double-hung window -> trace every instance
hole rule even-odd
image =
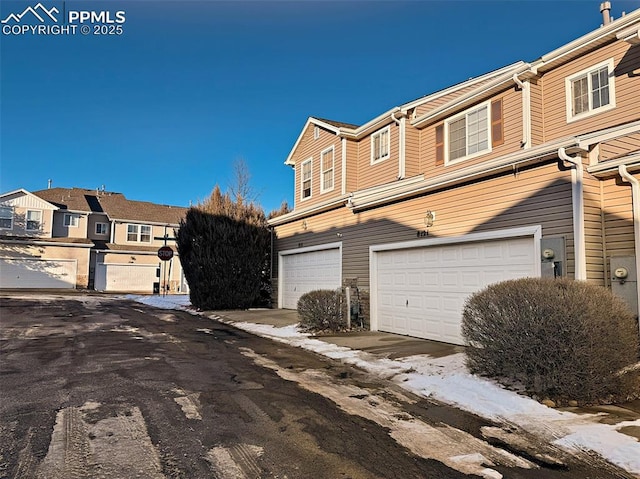
[[[567,78],[565,82],[567,101],[567,120],[572,121],[604,111],[608,110],[615,107],[613,64],[613,60],[611,60],[601,63]]]
[[[334,184],[334,147],[332,146],[321,153],[321,192],[333,190]]]
[[[151,226],[147,225],[129,224],[127,226],[127,242],[138,242],[151,243]]]
[[[108,223],[98,222],[96,223],[95,224],[95,233],[98,235],[107,235],[108,233]]]
[[[490,130],[489,117],[489,103],[484,103],[478,107],[468,110],[446,122],[446,128],[448,140],[447,158],[449,162],[456,160],[463,159],[482,153],[487,152],[491,150]]]
[[[38,210],[27,210],[26,217],[26,231],[37,231],[41,229],[42,215],[42,211]]]
[[[64,217],[63,225],[66,227],[78,227],[79,225],[79,215],[75,214],[66,213]]]
[[[390,154],[390,128],[388,126],[371,135],[371,164],[373,164],[384,160],[388,158]]]
[[[304,161],[301,166],[301,198],[303,199],[310,198],[312,193],[312,158]]]
[[[0,206],[0,229],[13,229],[14,208],[11,206]]]

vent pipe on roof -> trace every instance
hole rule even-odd
[[[52,179],[48,179],[48,185],[47,189],[51,189],[52,185]]]
[[[610,17],[611,4],[609,1],[605,1],[600,4],[600,11],[602,15],[603,19],[603,25],[608,25],[612,20],[611,15]]]

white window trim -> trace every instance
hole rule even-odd
[[[371,142],[370,151],[370,161],[371,165],[377,164],[382,162],[391,157],[391,139],[390,126],[387,126],[375,132],[371,135],[370,144]],[[382,133],[387,132],[387,154],[375,160],[374,147],[374,137],[384,134]]]
[[[473,106],[458,114],[447,119],[444,123],[444,165],[451,165],[466,161],[492,152],[491,118],[491,101],[487,101]],[[487,149],[483,150],[451,160],[449,157],[449,127],[451,123],[472,112],[484,108],[482,107],[487,107]]]
[[[305,201],[313,197],[313,158],[311,157],[301,163],[300,174],[300,195],[301,201]],[[311,167],[310,172],[310,189],[309,187],[310,192],[309,196],[305,197],[304,196],[304,165],[310,163]]]
[[[616,107],[615,92],[615,85],[614,62],[613,57],[607,60],[591,66],[565,78],[566,115],[567,123],[577,121],[612,109]],[[591,81],[589,73],[607,66],[609,81],[609,104],[595,109],[591,108],[592,97],[591,96]],[[578,78],[586,74],[589,82],[589,103],[590,107],[588,111],[573,115],[573,96],[572,83]]]
[[[70,213],[66,213],[64,214],[63,225],[65,227],[71,227],[75,228],[79,227],[80,220],[80,216],[76,214]],[[72,219],[75,221],[69,221],[68,223],[67,219]]]
[[[43,212],[42,210],[34,209],[27,209],[25,216],[25,231],[39,231],[42,229],[43,217]],[[40,219],[38,222],[38,227],[36,228],[29,228],[28,225],[29,221],[28,217],[30,212],[39,212],[40,214]]]
[[[153,230],[152,226],[147,224],[143,224],[127,223],[126,236],[126,242],[131,243],[152,243],[153,239]],[[141,241],[142,231],[142,227],[149,227],[150,231],[149,237],[149,241]],[[136,226],[136,240],[129,240],[129,226]]]
[[[108,223],[100,222],[96,222],[95,225],[95,234],[98,235],[103,235],[105,236],[109,234],[108,231]],[[98,225],[103,225],[104,227],[104,231],[106,232],[102,233],[98,232]]]
[[[328,192],[333,190],[335,186],[335,149],[333,145],[321,151],[320,158],[320,173],[321,193]],[[332,181],[332,185],[330,188],[326,188],[324,184],[324,172],[329,168],[325,168],[324,161],[324,154],[330,151],[332,152],[331,163]]]
[[[0,225],[0,230],[12,230],[14,225],[15,213],[15,207],[8,205],[2,205],[2,207],[7,208],[11,210],[11,226],[7,228],[5,227],[1,227]]]

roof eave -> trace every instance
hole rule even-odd
[[[348,195],[343,195],[338,198],[322,203],[315,205],[305,209],[295,211],[278,216],[267,221],[268,226],[279,226],[320,213],[341,207],[348,201]]]
[[[456,98],[433,110],[427,112],[421,116],[411,121],[411,125],[417,128],[422,128],[445,117],[449,116],[489,97],[496,92],[502,90],[509,84],[514,82],[514,75],[519,75],[526,72],[530,69],[531,65],[527,63],[523,63],[522,65],[498,77],[492,81],[475,89],[460,97]]]
[[[640,19],[640,9],[638,9],[615,20],[609,24],[601,27],[563,46],[544,55],[534,63],[534,69],[536,72],[543,73],[578,56],[595,44],[599,44],[618,39],[618,33],[628,32],[631,30],[629,26]]]

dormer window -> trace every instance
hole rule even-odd
[[[613,59],[609,60],[582,71],[566,79],[565,84],[567,100],[567,121],[572,121],[581,119],[615,107],[615,90],[613,68]]]
[[[389,126],[373,134],[371,140],[371,165],[386,159],[390,156],[390,128]]]
[[[63,225],[66,227],[78,227],[79,225],[79,215],[75,214],[70,214],[68,213],[64,215]]]
[[[490,151],[489,116],[489,106],[487,102],[478,107],[468,110],[446,122],[446,131],[448,139],[447,158],[448,162],[467,158],[482,153]]]

